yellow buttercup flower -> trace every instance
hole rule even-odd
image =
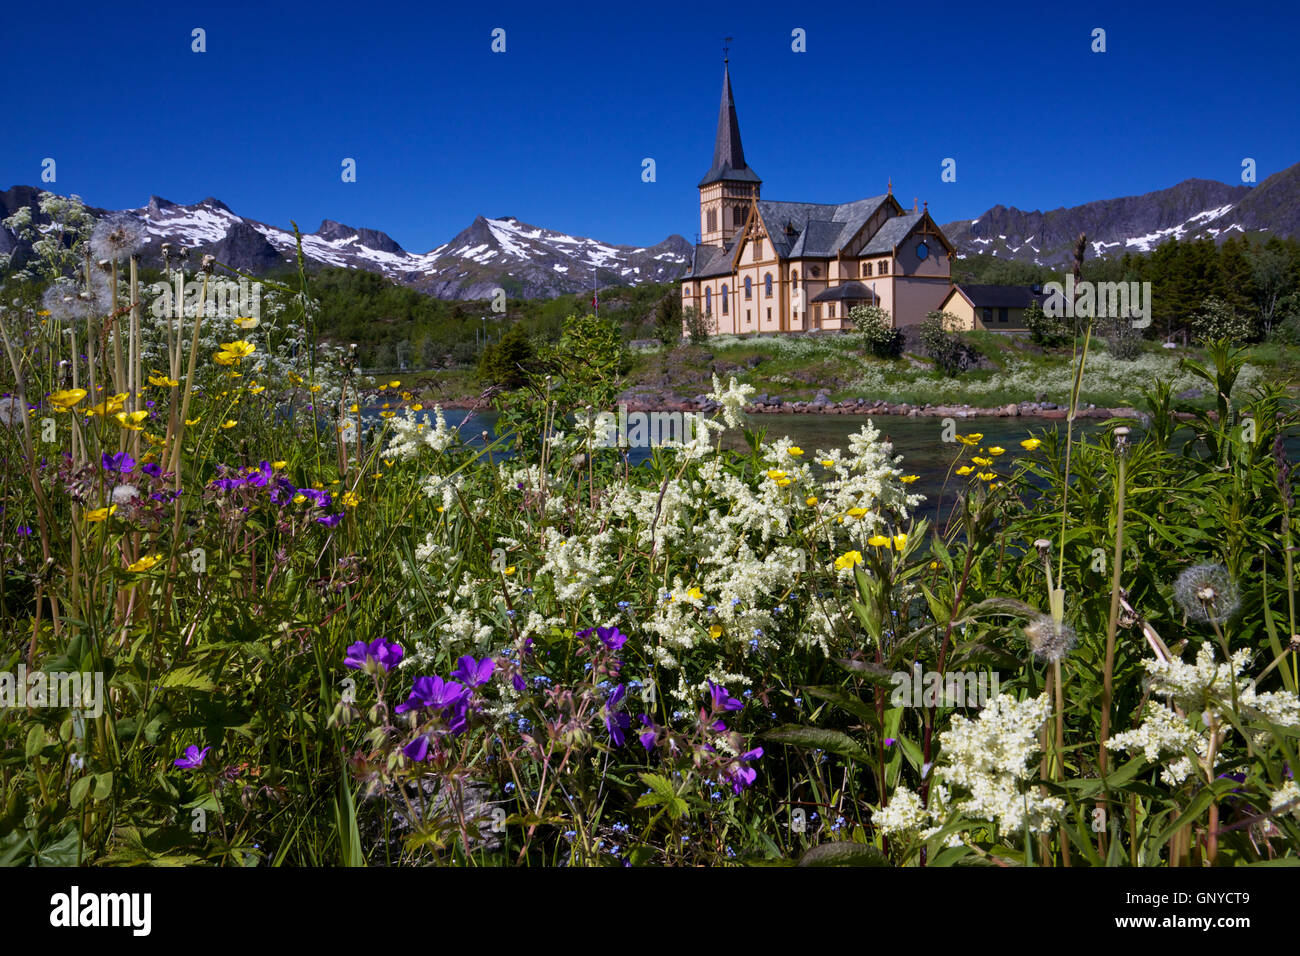
[[[823,467],[829,468],[834,467],[835,463],[833,459],[824,459],[820,462]]]
[[[146,556],[141,558],[126,567],[128,572],[143,572],[149,570],[161,561],[163,557],[155,555],[156,556]]]
[[[788,450],[788,454],[795,457],[802,456],[804,453],[803,449],[797,446],[791,446]]]
[[[867,544],[876,547],[890,547],[890,539],[886,536],[877,534],[867,540]]]
[[[287,461],[282,460],[272,462],[272,466],[274,470],[281,470],[287,465]]]
[[[140,423],[149,417],[149,413],[146,409],[129,413],[119,412],[114,416],[121,426],[129,430],[136,431],[140,431],[144,429]]]
[[[902,551],[907,541],[907,533],[898,533],[893,538],[893,543],[895,550]]]
[[[380,411],[380,417],[386,419],[390,419],[396,416],[396,412],[390,410]]]
[[[1035,438],[1030,438],[1020,442],[1021,447],[1027,450],[1032,451],[1038,448],[1042,443],[1041,439]]]
[[[975,469],[971,466],[963,466],[955,470],[956,474],[964,476],[971,474]]]
[[[351,491],[342,493],[341,500],[346,507],[355,508],[359,503],[360,499],[356,493]]]
[[[806,505],[810,507],[818,505],[818,498],[814,496],[809,496],[806,500]]]
[[[260,324],[260,320],[256,317],[238,317],[233,320],[234,324],[242,330],[246,330],[254,328]]]
[[[868,509],[859,507],[855,507],[848,510],[846,514],[849,517],[856,518],[860,518],[868,513]]]
[[[251,394],[259,394],[265,390],[265,386],[259,385],[251,386],[249,390]]]
[[[996,474],[992,472],[980,472],[977,476],[980,480],[988,482],[996,478]]]
[[[354,403],[350,406],[349,411],[354,413],[359,411],[359,405],[356,403]]]
[[[293,496],[292,501],[295,504],[300,504],[304,503],[307,499],[305,495],[298,493]]]
[[[919,475],[904,475],[899,480],[906,485],[914,482],[919,479]]]
[[[972,460],[974,464],[984,467],[990,466],[993,462],[991,458],[979,457],[973,457]]]
[[[108,507],[96,509],[89,511],[84,514],[84,518],[88,523],[92,523],[104,521],[117,510],[117,506],[113,505]]]
[[[983,437],[983,433],[974,433],[965,436],[959,435],[956,436],[957,440],[963,444],[969,446],[973,446],[979,443]]]
[[[99,416],[110,416],[115,415],[124,409],[127,393],[119,393],[93,406],[88,410],[87,414]]]
[[[321,385],[311,385],[309,388],[309,392],[314,394],[319,392],[321,389]]]
[[[201,417],[191,419],[186,419],[183,423],[187,426],[192,426],[198,424],[202,420]]]
[[[698,587],[693,587],[688,590],[687,595],[690,598],[696,600],[703,600],[703,595],[702,590]]]
[[[709,634],[711,638],[716,639],[722,635],[723,631],[722,626],[716,624],[709,627]]]
[[[415,411],[419,411],[423,409],[423,405],[420,403],[415,403],[411,405],[411,409]]]
[[[148,380],[151,385],[158,387],[175,387],[179,385],[178,381],[174,380],[163,374],[159,373],[149,375]]]
[[[412,393],[408,391],[403,391],[401,394],[401,398],[405,401],[410,401],[413,397]]]
[[[221,350],[240,359],[247,357],[256,351],[256,345],[245,340],[238,340],[227,343],[221,343]]]
[[[292,384],[296,385],[300,385],[303,383],[303,379],[295,372],[291,371],[287,373],[287,377]]]
[[[835,566],[836,570],[842,570],[849,569],[863,562],[863,557],[859,551],[854,550],[845,553],[835,560]],[[868,542],[873,543],[874,539]]]
[[[990,446],[987,450],[987,454],[996,457],[1005,453],[1005,448],[998,446]]]
[[[223,351],[219,351],[214,354],[214,360],[218,365],[227,366],[233,365],[237,363],[238,357],[232,353]]]
[[[508,566],[503,572],[505,576],[512,576],[516,570],[516,566]]]
[[[237,426],[237,421],[232,419],[226,421],[221,424],[221,428],[227,429]]]
[[[70,411],[74,406],[85,398],[88,393],[83,389],[77,388],[66,390],[56,391],[49,396],[50,403],[58,410],[64,412]]]
[[[779,481],[779,480],[787,477],[787,473],[783,471],[773,469],[766,472],[767,477],[775,481]]]

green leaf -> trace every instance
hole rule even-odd
[[[32,761],[41,751],[45,745],[45,733],[43,727],[38,724],[31,726],[27,737],[25,749],[25,757],[28,762]]]
[[[846,734],[833,730],[795,725],[787,725],[768,732],[762,735],[765,739],[798,747],[824,750],[868,765],[872,758],[859,742]]]
[[[184,666],[171,670],[159,679],[159,686],[172,687],[178,687],[207,692],[212,692],[217,689],[216,685],[206,676],[193,666]]]
[[[110,771],[94,775],[94,784],[91,797],[95,800],[103,800],[112,792],[113,782],[113,772]]]
[[[94,779],[92,776],[87,775],[80,778],[72,785],[70,793],[70,806],[74,809],[80,806],[84,799]]]
[[[822,844],[812,848],[803,854],[798,862],[798,866],[825,867],[851,866],[858,867],[889,867],[891,862],[876,846],[843,841]]]
[[[804,689],[810,696],[826,701],[850,713],[860,717],[865,721],[874,726],[878,722],[875,709],[857,697],[850,694],[837,687],[829,686],[809,686]]]

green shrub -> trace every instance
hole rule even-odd
[[[521,386],[526,382],[530,369],[535,364],[536,354],[531,342],[521,328],[515,326],[506,332],[499,341],[488,345],[482,353],[479,363],[479,376],[484,383],[513,389]]]
[[[855,306],[850,310],[849,317],[858,331],[862,335],[864,346],[870,354],[880,358],[896,358],[901,355],[904,338],[902,331],[893,327],[892,320],[888,313],[878,306]]]
[[[1056,348],[1067,344],[1071,338],[1070,330],[1058,317],[1050,316],[1043,310],[1040,304],[1036,299],[1026,311],[1024,319],[1032,342],[1045,348]]]
[[[930,311],[918,328],[923,352],[934,362],[936,368],[946,376],[953,377],[973,366],[978,359],[978,351],[958,338],[955,330],[960,326],[960,319],[949,312]]]
[[[1254,323],[1250,316],[1223,300],[1216,297],[1208,297],[1203,303],[1200,309],[1192,315],[1190,323],[1192,334],[1197,340],[1210,341],[1225,339],[1235,344],[1240,344],[1252,338],[1254,333]]]

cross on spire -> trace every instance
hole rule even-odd
[[[729,63],[729,45],[735,39],[732,37],[725,37],[724,40],[723,50],[724,54],[724,64]]]

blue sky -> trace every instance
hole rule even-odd
[[[695,239],[698,182],[709,167],[721,84],[721,37],[732,36],[731,68],[746,158],[762,178],[765,198],[836,203],[882,193],[890,176],[904,206],[919,195],[939,222],[975,216],[995,204],[1045,209],[1159,189],[1193,177],[1239,182],[1243,157],[1257,160],[1259,180],[1300,160],[1300,85],[1295,79],[1296,5],[1182,3],[1006,4],[993,11],[968,3],[831,4],[792,14],[789,4],[467,4],[449,11],[437,3],[389,5],[320,0],[311,4],[103,4],[15,5],[6,12],[6,65],[11,97],[0,160],[0,185],[39,184],[42,158],[57,159],[57,182],[47,187],[107,208],[142,206],[153,193],[183,204],[216,195],[242,216],[313,232],[323,218],[384,230],[410,251],[423,252],[449,239],[481,212],[613,242],[647,246],[674,232]],[[190,52],[193,27],[206,29],[207,53]],[[357,182],[340,181],[343,157],[357,160]],[[941,183],[941,161],[956,158],[957,182]],[[506,29],[506,53],[491,53],[491,30]],[[1106,29],[1106,53],[1090,52],[1094,27]],[[807,53],[791,51],[793,29],[806,30]],[[645,157],[656,161],[657,182],[640,179]]]

